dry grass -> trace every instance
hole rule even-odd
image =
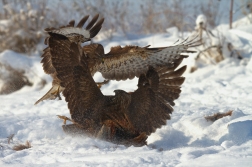
[[[107,38],[112,38],[115,32],[123,33],[126,37],[130,34],[143,34],[158,33],[162,33],[166,32],[166,28],[177,26],[180,31],[192,31],[194,26],[194,21],[197,15],[202,13],[213,20],[217,18],[218,2],[214,3],[214,0],[209,0],[208,8],[202,7],[198,7],[191,5],[186,5],[180,0],[174,0],[170,1],[162,0],[150,0],[136,3],[132,0],[120,1],[112,0],[108,1],[108,0],[93,1],[94,0],[79,1],[75,0],[77,1],[73,1],[72,7],[72,11],[65,9],[69,16],[70,16],[74,10],[80,17],[88,14],[92,16],[98,13],[103,17],[105,17],[105,21],[103,25],[102,31],[106,32]],[[200,10],[192,10],[190,14],[186,12],[185,8],[196,8]]]
[[[194,21],[198,14],[204,14],[208,19],[209,24],[212,26],[216,26],[216,20],[218,20],[218,7],[219,3],[213,0],[208,0],[208,5],[206,6],[185,5],[181,0],[174,0],[170,1],[162,0],[151,0],[140,2],[135,2],[132,0],[121,1],[113,0],[95,0],[97,1],[89,0],[82,1],[76,0],[66,3],[59,2],[39,1],[28,0],[24,1],[16,0],[10,1],[2,0],[3,11],[0,14],[0,20],[9,20],[7,27],[1,28],[0,24],[0,52],[4,50],[9,49],[23,53],[33,53],[36,49],[37,44],[41,42],[45,35],[42,30],[47,27],[56,27],[62,24],[66,24],[71,19],[77,19],[77,20],[85,15],[89,15],[93,16],[98,13],[105,18],[102,30],[108,39],[113,37],[114,33],[118,32],[128,36],[128,34],[137,34],[164,33],[168,27],[176,27],[181,31],[192,31],[194,26]],[[185,8],[195,8],[190,14]]]
[[[98,13],[105,18],[102,30],[108,38],[112,38],[115,32],[123,33],[126,37],[129,34],[138,34],[161,33],[166,32],[166,29],[170,27],[176,27],[181,31],[192,31],[194,26],[194,21],[199,14],[204,14],[208,20],[208,24],[214,28],[219,21],[218,20],[223,13],[223,11],[218,11],[220,3],[214,0],[207,0],[208,5],[202,4],[199,6],[191,5],[184,3],[180,0],[173,0],[169,1],[163,0],[151,0],[140,2],[135,2],[132,0],[121,1],[115,0],[86,0],[84,1],[76,0],[66,3],[60,2],[40,1],[28,0],[24,1],[18,0],[6,1],[8,0],[2,0],[3,11],[0,14],[0,20],[9,20],[10,22],[7,27],[3,28],[0,27],[0,52],[6,49],[10,49],[18,52],[27,53],[31,53],[35,51],[37,45],[44,37],[43,29],[47,27],[53,27],[65,24],[71,19],[77,19],[77,20],[85,15],[89,15],[93,16]],[[242,11],[245,13],[251,11],[251,1],[248,0],[243,7],[247,9]],[[188,12],[186,8],[196,9]]]
[[[43,38],[43,31],[44,27],[55,26],[58,22],[49,16],[51,15],[47,6],[46,1],[31,1],[33,0],[23,1],[16,0],[10,1],[2,0],[2,4],[3,12],[0,12],[0,20],[4,20],[6,22],[0,26],[0,52],[8,49],[16,52],[29,54],[35,51],[38,43],[40,43]]]
[[[11,135],[7,137],[8,141],[8,144],[10,144],[11,140],[13,143],[13,140],[14,134],[11,134]]]
[[[22,150],[31,148],[31,143],[28,141],[27,140],[25,144],[20,144],[13,146],[13,148],[12,149],[16,151],[21,151]]]
[[[233,110],[229,110],[228,112],[222,113],[217,113],[211,116],[207,116],[204,118],[208,121],[212,121],[213,122],[217,120],[227,116],[231,116],[233,112]]]
[[[0,61],[0,69],[2,69],[0,73],[0,79],[1,79],[3,83],[1,87],[0,88],[0,94],[9,94],[16,91],[20,89],[24,86],[32,86],[32,84],[26,76],[24,71],[22,71],[15,69],[8,65],[2,64]]]
[[[209,0],[208,3],[208,5],[204,6],[203,5],[200,7],[203,15],[204,14],[207,17],[208,23],[210,27],[216,27],[218,22],[219,22],[220,17],[221,19],[221,14],[224,14],[220,12],[218,12],[219,8],[219,3],[215,3],[217,2],[214,0]],[[228,7],[227,8],[228,10]]]
[[[32,55],[35,51],[42,52],[37,44],[41,44],[46,35],[43,30],[48,27],[57,27],[61,25],[66,24],[69,20],[73,19],[77,20],[81,18],[85,15],[89,15],[93,16],[98,13],[105,19],[101,32],[108,39],[112,39],[115,33],[118,32],[129,38],[135,34],[165,33],[167,28],[176,26],[180,32],[187,31],[192,31],[195,24],[195,20],[198,14],[203,14],[208,18],[208,22],[213,28],[218,22],[218,17],[221,13],[218,9],[219,2],[215,0],[208,0],[208,5],[206,6],[185,5],[181,0],[152,0],[137,2],[133,0],[120,1],[116,0],[84,0],[86,1],[75,0],[64,3],[61,1],[55,1],[14,0],[10,1],[6,0],[0,0],[0,52],[8,49],[17,52]],[[8,78],[3,78],[0,73],[0,79],[6,83],[4,87],[0,88],[2,94],[7,94],[19,89],[26,85],[31,85],[28,78],[24,74],[22,71],[12,69]],[[246,10],[244,10],[244,13],[252,11],[251,0],[244,1]],[[189,12],[185,8],[195,9]],[[215,51],[216,53],[220,52],[219,47]]]
[[[242,13],[246,16],[247,16],[247,17],[250,22],[251,23],[252,23],[252,19],[251,15],[248,15],[252,13],[252,0],[243,0],[243,4],[245,4],[241,6]]]

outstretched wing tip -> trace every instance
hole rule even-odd
[[[81,40],[81,42],[85,42],[90,40],[90,38],[92,38],[96,36],[100,30],[104,21],[104,18],[101,19],[97,22],[99,15],[98,13],[97,15],[95,15],[85,28],[82,28],[82,27],[86,22],[89,17],[89,15],[83,17],[79,22],[75,28],[74,26],[75,22],[74,20],[70,21],[68,25],[64,26],[62,26],[59,28],[49,27],[51,28],[45,28],[44,31],[50,34],[57,34],[65,36],[74,40],[80,40],[79,38],[73,38],[73,36],[75,36],[79,35],[83,37]]]
[[[173,66],[161,67],[152,69],[152,66],[149,66],[149,69],[145,75],[141,75],[141,81],[139,77],[139,82],[143,82],[140,86],[136,91],[132,93],[132,103],[130,107],[130,113],[129,117],[132,122],[137,129],[142,132],[146,132],[148,136],[149,135],[154,132],[159,128],[167,123],[167,121],[171,118],[170,114],[172,114],[173,110],[173,106],[175,105],[174,100],[178,98],[181,92],[180,86],[182,85],[186,78],[180,76],[186,71],[186,65],[177,69]],[[145,87],[146,78],[149,83],[149,88]],[[179,60],[176,65],[177,66],[182,62]],[[143,118],[146,121],[142,121]]]

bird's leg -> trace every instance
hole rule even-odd
[[[96,83],[98,87],[99,88],[100,88],[104,85],[108,83],[110,80],[105,80],[102,82],[96,82]]]
[[[63,124],[66,125],[66,122],[67,120],[72,122],[73,123],[75,122],[69,118],[65,116],[58,115],[57,114],[58,118],[63,119]]]

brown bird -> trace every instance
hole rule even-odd
[[[135,77],[139,77],[141,74],[145,74],[148,70],[149,66],[156,68],[164,66],[172,67],[175,60],[180,58],[181,54],[186,53],[190,53],[194,51],[188,51],[188,47],[193,46],[193,43],[188,42],[185,46],[183,43],[173,46],[154,48],[149,48],[149,45],[145,47],[133,46],[128,46],[122,47],[120,46],[112,47],[109,53],[105,54],[103,46],[100,44],[95,43],[88,45],[82,47],[82,51],[80,51],[80,57],[85,56],[87,65],[92,75],[99,71],[105,79],[114,80],[122,80],[131,79]],[[52,87],[44,96],[35,103],[36,104],[43,100],[48,99],[55,99],[56,97],[60,97],[59,94],[65,88],[59,85],[60,81],[57,76],[57,74],[51,60],[52,56],[50,44],[44,51],[43,57],[42,61],[44,70],[47,74],[51,74],[53,78],[53,82]],[[66,31],[60,35],[63,35],[69,39],[69,41],[78,43],[78,48],[81,48],[80,40],[75,41]],[[51,35],[60,32],[61,28],[51,31],[47,30],[50,36],[45,41],[48,46],[48,41],[51,37]],[[100,29],[103,19],[94,26],[97,33],[98,28],[95,27],[99,24],[99,29]],[[96,15],[93,20],[89,23],[94,23],[98,18]],[[71,21],[68,26],[72,28],[74,25]],[[74,33],[75,36],[78,36],[79,30]],[[106,81],[101,84],[101,85],[106,83]],[[63,50],[66,50],[65,46]],[[89,36],[93,37],[94,35]],[[91,26],[87,26],[88,28]]]
[[[122,90],[115,90],[115,96],[105,96],[97,86],[92,76],[88,62],[88,57],[82,55],[83,52],[79,50],[78,44],[61,35],[51,33],[48,43],[50,49],[51,61],[54,68],[60,81],[60,85],[64,87],[63,94],[68,105],[70,112],[73,124],[61,126],[65,132],[71,134],[83,134],[119,144],[139,146],[145,145],[147,137],[157,129],[166,124],[173,110],[171,106],[175,105],[174,100],[178,98],[181,91],[180,88],[185,78],[180,76],[186,71],[186,66],[175,70],[186,55],[181,55],[180,52],[187,52],[188,45],[184,44],[175,46],[175,48],[184,48],[179,50],[170,48],[172,51],[177,50],[175,54],[170,56],[161,52],[167,48],[161,49],[156,48],[150,50],[153,54],[152,58],[145,57],[145,59],[155,59],[161,58],[168,59],[166,67],[155,67],[149,66],[147,70],[139,76],[138,89],[130,94]],[[69,119],[63,116],[64,121]],[[139,56],[141,61],[145,61]],[[142,49],[148,50],[148,47]],[[156,55],[154,58],[154,52]]]
[[[74,27],[75,22],[74,20],[70,21],[68,25],[67,26],[63,26],[57,29],[58,28],[46,28],[45,30],[49,35],[52,34],[56,34],[64,36],[66,36],[70,41],[78,43],[79,49],[81,49],[81,43],[86,42],[91,40],[91,38],[95,37],[100,30],[104,21],[104,18],[100,19],[97,23],[99,16],[97,13],[86,27],[85,29],[82,29],[83,26],[89,17],[90,16],[87,16],[83,17],[77,25],[78,26]],[[44,54],[43,52],[41,63],[43,63],[43,68],[46,74],[50,74],[53,79],[52,86],[52,88],[41,98],[37,101],[36,100],[35,105],[42,101],[46,99],[54,99],[58,97],[61,99],[60,94],[64,88],[60,86],[60,81],[57,77],[57,74],[51,60],[52,57],[50,51],[50,47],[48,47],[44,49]],[[46,38],[44,43],[48,46],[48,41],[50,38],[50,36]],[[99,84],[102,85],[102,83]]]

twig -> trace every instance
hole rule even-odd
[[[9,145],[11,140],[13,143],[13,140],[14,134],[12,134],[6,138],[8,138],[8,143]]]
[[[232,25],[233,15],[233,0],[231,0],[230,3],[230,14],[229,12],[230,16],[229,25],[230,29],[232,29]]]
[[[213,46],[210,46],[203,50],[199,51],[199,52],[196,57],[197,60],[199,58],[200,54],[202,54],[206,57],[209,58],[212,64],[216,65],[216,64],[210,57],[203,53],[206,51],[207,51],[212,48],[220,48],[218,47],[222,48],[222,46],[215,45],[211,45]]]
[[[211,116],[207,116],[204,118],[208,121],[212,121],[213,122],[219,119],[227,116],[231,116],[233,111],[231,110],[225,113],[217,113]]]
[[[241,60],[242,58],[243,60],[243,56],[236,50],[232,44],[232,43],[229,42],[227,45],[229,51],[231,52],[230,57],[233,57],[235,53],[237,54],[237,58]]]

